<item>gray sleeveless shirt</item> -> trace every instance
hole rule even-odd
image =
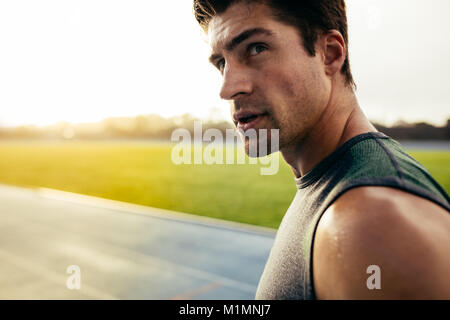
[[[405,152],[398,142],[379,132],[371,132],[356,136],[349,140],[302,177],[296,180],[298,190],[278,229],[274,244],[267,262],[256,293],[256,299],[315,299],[315,295],[312,274],[312,254],[315,231],[320,218],[327,208],[341,195],[350,189],[361,186],[383,186],[397,188],[430,200],[450,211],[450,201],[447,193],[430,175],[424,167]]]

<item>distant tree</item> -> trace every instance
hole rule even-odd
[[[178,128],[184,128],[190,131],[193,136],[195,121],[201,121],[188,113],[182,115],[166,118],[156,114],[140,115],[133,117],[113,117],[105,119],[97,123],[92,123],[72,124],[65,122],[60,122],[46,127],[28,126],[21,126],[9,128],[0,128],[0,139],[9,139],[13,138],[22,139],[40,139],[44,138],[49,139],[105,139],[109,138],[130,139],[162,139],[169,140],[173,131]],[[446,125],[442,127],[437,127],[424,122],[413,123],[399,122],[390,127],[375,123],[375,127],[380,131],[398,140],[450,140],[450,119],[448,119]],[[201,120],[202,126],[203,131],[212,128],[219,129],[225,138],[227,129],[234,129],[234,125],[227,121],[221,121],[211,118],[208,120]]]

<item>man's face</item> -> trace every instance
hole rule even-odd
[[[209,24],[208,33],[212,54],[210,60],[222,72],[223,82],[220,94],[221,98],[231,101],[231,112],[235,125],[244,131],[250,128],[259,129],[280,129],[279,149],[295,147],[304,138],[319,119],[328,102],[330,91],[330,83],[325,74],[323,58],[320,51],[316,50],[316,57],[309,56],[303,46],[299,31],[295,28],[274,20],[269,7],[261,4],[252,4],[238,3],[231,6],[223,13],[214,17]],[[248,140],[245,147],[248,154]]]

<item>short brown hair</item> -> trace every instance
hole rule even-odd
[[[342,67],[341,71],[345,76],[346,80],[346,84],[355,89],[356,87],[351,73],[349,60],[348,47],[348,31],[345,0],[194,0],[193,8],[195,17],[202,28],[206,31],[210,21],[215,15],[223,13],[233,4],[238,2],[255,3],[261,3],[267,5],[272,9],[275,19],[283,23],[296,27],[300,32],[303,42],[304,47],[311,56],[315,56],[315,44],[318,38],[319,32],[326,32],[333,29],[338,30],[343,36],[346,47],[346,58]]]

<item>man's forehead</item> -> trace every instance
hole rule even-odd
[[[244,2],[240,2],[230,6],[225,12],[214,17],[211,20],[208,27],[208,41],[212,51],[216,51],[218,49],[223,47],[228,41],[247,29],[254,28],[260,28],[264,26],[263,20],[271,18],[270,9],[265,5],[253,3],[254,4],[248,4]]]

